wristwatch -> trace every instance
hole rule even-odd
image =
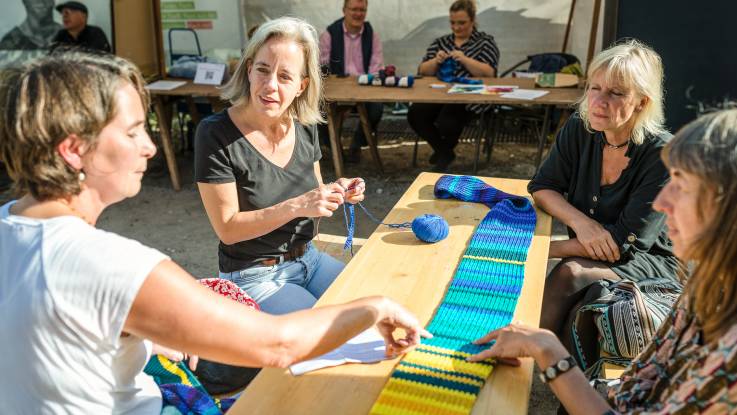
[[[573,357],[569,355],[543,370],[539,375],[540,380],[544,383],[548,383],[562,374],[579,365]]]

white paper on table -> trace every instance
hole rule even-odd
[[[385,343],[383,337],[374,329],[370,329],[361,333],[336,349],[319,357],[291,365],[289,369],[293,376],[298,376],[308,372],[327,367],[336,366],[347,363],[374,363],[386,359],[385,352]]]
[[[145,86],[146,89],[153,90],[172,90],[186,84],[186,81],[174,81],[160,80],[149,84]]]
[[[505,98],[527,100],[533,100],[549,93],[549,91],[542,90],[520,89],[519,88],[509,93],[500,94],[500,97]]]

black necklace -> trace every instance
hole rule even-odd
[[[605,146],[614,149],[619,149],[628,145],[629,144],[629,140],[621,144],[617,145],[612,144],[607,141],[605,137],[603,137],[603,139]]]

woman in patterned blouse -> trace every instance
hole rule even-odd
[[[737,243],[734,238],[737,231],[737,109],[708,115],[684,127],[663,150],[662,157],[670,172],[671,180],[661,191],[654,203],[654,208],[667,215],[667,223],[675,254],[685,262],[691,261],[695,265],[686,283],[683,295],[648,346],[631,364],[616,386],[610,390],[608,402],[592,389],[581,371],[571,365],[567,351],[550,331],[516,324],[491,332],[477,341],[483,343],[495,340],[493,347],[468,359],[502,358],[513,361],[520,357],[533,357],[567,411],[572,414],[654,413],[663,414],[712,414],[737,413]]]
[[[454,77],[495,77],[499,56],[499,51],[492,36],[476,29],[475,23],[476,7],[473,0],[457,0],[450,7],[451,34],[435,39],[428,49],[418,69],[418,74],[431,76],[436,75],[442,63],[448,58],[456,61]],[[488,105],[436,104],[415,103],[411,106],[408,113],[408,122],[415,132],[429,143],[434,152],[430,159],[430,163],[435,165],[434,171],[445,171],[455,157],[454,150],[464,126],[470,121],[475,114],[479,114],[487,109]]]

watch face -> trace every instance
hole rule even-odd
[[[548,367],[545,371],[546,376],[550,379],[554,378],[556,375],[556,371],[554,367]]]
[[[560,371],[564,372],[570,369],[570,363],[566,360],[562,360],[557,363],[557,366]]]

